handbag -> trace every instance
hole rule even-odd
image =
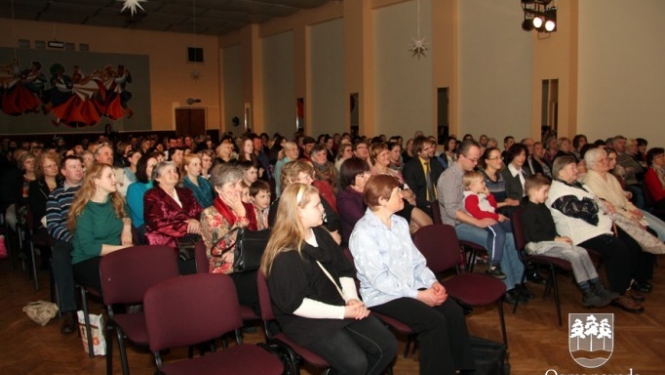
[[[195,255],[195,251],[196,243],[201,240],[201,236],[197,234],[188,234],[185,236],[180,238],[176,238],[176,243],[178,250],[178,255],[180,259],[184,261],[188,261],[194,259]]]
[[[255,231],[248,230],[244,228],[236,227],[223,236],[213,247],[214,248],[221,242],[228,239],[230,235],[237,232],[236,241],[221,251],[220,257],[227,252],[233,250],[234,252],[233,273],[251,272],[260,269],[261,260],[269,239],[271,233],[270,229]]]

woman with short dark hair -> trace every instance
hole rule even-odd
[[[524,166],[528,152],[525,146],[516,142],[508,149],[507,156],[507,167],[503,169],[501,173],[505,182],[507,198],[513,199],[519,201],[523,198],[526,192],[524,189],[525,181],[528,176]]]
[[[370,309],[398,320],[406,324],[417,334],[420,345],[420,375],[452,375],[461,370],[470,370],[475,367],[467,328],[462,308],[451,298],[432,272],[426,265],[426,261],[411,239],[408,223],[402,218],[394,214],[403,208],[402,194],[397,181],[390,176],[380,175],[369,178],[364,190],[364,201],[370,207],[356,225],[350,239],[349,247],[353,255],[363,301]]]
[[[342,224],[342,230],[343,244],[347,244],[353,228],[358,220],[364,215],[366,208],[363,199],[363,190],[366,182],[371,175],[368,164],[361,160],[356,158],[352,158],[343,162],[340,169],[340,191],[337,195],[337,206]]]
[[[662,219],[665,220],[665,150],[660,147],[655,147],[648,151],[646,156],[649,167],[645,175],[645,183],[647,190],[654,202],[655,214]]]

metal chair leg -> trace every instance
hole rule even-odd
[[[35,291],[39,291],[39,284],[37,267],[36,263],[35,250],[34,246],[32,242],[26,239],[27,245],[30,252],[30,256],[32,268],[32,274],[34,283]]]
[[[89,357],[94,359],[94,350],[92,334],[87,301],[87,294],[85,288],[81,285],[81,293],[83,309],[85,325],[86,332],[89,352]]]
[[[559,324],[559,326],[562,326],[562,319],[560,301],[560,297],[558,287],[558,283],[556,277],[556,273],[554,267],[550,265],[550,269],[552,281],[552,287],[554,291],[555,302],[556,306]]]
[[[498,308],[502,333],[503,340],[505,345],[507,349],[508,347],[508,343],[506,330],[504,313],[503,308],[503,298],[505,297],[501,297],[497,303],[498,303]]]

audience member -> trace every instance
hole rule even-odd
[[[403,173],[404,181],[414,193],[416,198],[416,206],[431,216],[432,212],[431,204],[437,200],[437,182],[444,168],[437,162],[432,162],[435,150],[435,144],[424,137],[419,137],[414,140],[413,147],[413,153],[417,156],[404,165]]]
[[[209,182],[201,176],[202,167],[201,166],[201,160],[197,154],[189,154],[184,157],[182,166],[180,169],[180,174],[182,177],[182,186],[192,191],[194,197],[201,208],[206,208],[211,206],[213,202],[213,195],[212,188]]]
[[[503,169],[501,173],[505,182],[506,189],[506,197],[518,201],[522,199],[525,194],[524,185],[527,175],[525,165],[524,166],[527,156],[526,146],[519,144],[513,144],[508,150],[506,154],[506,160],[508,161],[507,168]]]

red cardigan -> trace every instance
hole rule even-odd
[[[203,209],[199,205],[195,199],[191,190],[184,188],[176,188],[176,192],[181,203],[182,207],[160,187],[156,186],[146,192],[144,196],[144,216],[146,228],[146,236],[149,244],[154,245],[161,245],[176,246],[175,239],[183,237],[187,234],[187,220],[191,219],[200,220],[200,215]]]
[[[656,172],[653,168],[649,168],[646,173],[644,179],[648,192],[654,201],[655,202],[661,201],[661,200],[665,199],[665,189],[662,184],[658,177]]]

